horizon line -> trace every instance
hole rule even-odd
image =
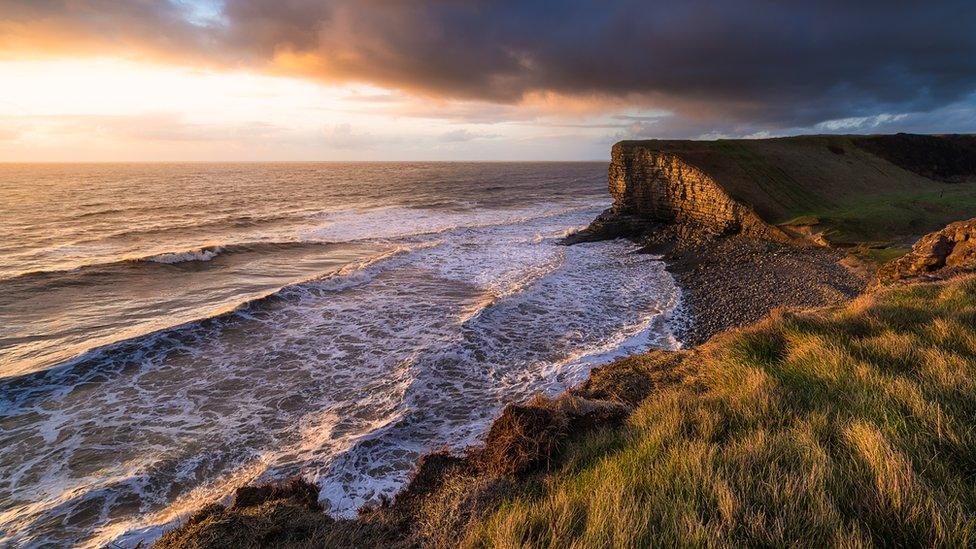
[[[231,163],[243,164],[296,163],[452,163],[577,163],[609,162],[609,159],[587,159],[569,160],[547,159],[509,160],[484,160],[470,159],[448,160],[441,159],[437,160],[413,159],[409,160],[47,160],[13,161],[0,160],[0,165],[19,165],[40,164],[47,165],[70,164],[208,164]]]

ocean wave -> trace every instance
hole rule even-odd
[[[203,262],[210,261],[225,251],[223,246],[212,246],[188,251],[163,253],[138,259],[135,261],[146,261],[154,263],[169,264],[175,264],[187,262]]]
[[[136,256],[125,256],[109,261],[86,263],[60,268],[28,270],[0,277],[0,283],[35,278],[47,278],[60,275],[74,275],[88,273],[95,274],[119,268],[144,266],[148,264],[169,265],[191,262],[208,262],[222,255],[245,253],[261,253],[293,249],[329,246],[337,243],[320,241],[285,241],[277,242],[255,241],[249,242],[207,245],[180,250],[166,251]]]
[[[637,326],[667,288],[637,255],[629,268],[601,270],[616,254],[618,242],[568,248],[554,245],[567,226],[579,226],[607,206],[598,167],[568,168],[356,166],[349,167],[193,167],[192,173],[140,167],[133,177],[98,173],[64,198],[84,203],[60,209],[70,220],[39,218],[6,245],[8,263],[0,271],[0,307],[16,340],[14,357],[24,363],[0,378],[0,417],[9,418],[0,451],[0,545],[102,546],[148,544],[172,521],[252,480],[301,474],[319,484],[321,501],[334,513],[354,513],[359,504],[392,494],[409,476],[417,456],[433,447],[474,442],[503,402],[521,399],[578,371],[574,351],[612,340],[619,326]],[[124,196],[101,180],[120,182]]]
[[[440,320],[411,314],[422,325],[395,337],[426,342],[409,356],[412,380],[404,397],[407,415],[383,433],[346,451],[341,458],[315,474],[323,488],[320,496],[330,511],[345,516],[353,515],[358,505],[394,493],[390,481],[405,482],[409,468],[397,457],[408,447],[415,455],[442,444],[457,451],[479,439],[504,402],[518,402],[539,391],[552,395],[582,380],[591,367],[628,353],[677,346],[668,329],[669,314],[677,299],[674,284],[655,256],[631,253],[633,246],[623,242],[602,242],[568,248],[552,246],[565,258],[539,258],[532,270],[501,285],[490,285],[480,299],[473,295],[452,319],[458,324],[442,326]],[[454,280],[462,271],[438,268],[439,259],[426,254],[420,259],[440,274],[451,274],[444,281]],[[405,299],[397,306],[407,311],[431,313],[426,302]],[[378,311],[372,310],[368,324],[375,324]],[[443,419],[431,425],[430,414],[436,414]],[[470,281],[478,268],[464,273]],[[387,467],[373,467],[380,460]]]
[[[168,225],[157,225],[146,227],[133,227],[99,236],[100,240],[115,240],[156,235],[163,237],[169,233],[184,231],[198,231],[206,229],[229,229],[236,230],[250,228],[287,221],[297,221],[309,216],[306,214],[283,213],[275,213],[262,215],[233,215],[204,220],[188,218],[187,223]]]
[[[520,209],[449,212],[398,207],[382,208],[362,212],[348,211],[309,214],[304,216],[319,224],[325,221],[326,225],[300,233],[295,240],[219,243],[183,249],[156,251],[142,255],[119,256],[113,259],[48,268],[32,269],[0,275],[0,283],[18,280],[61,275],[95,274],[116,268],[138,266],[146,264],[171,265],[194,262],[209,262],[219,257],[237,253],[270,252],[299,247],[335,245],[347,243],[389,241],[422,237],[431,237],[459,230],[475,230],[508,225],[519,225],[538,220],[579,213],[604,206],[603,202],[581,201],[567,205],[546,205]],[[159,228],[128,230],[104,236],[103,240],[159,233]],[[253,223],[280,220],[289,216],[245,216],[235,219],[235,223]],[[203,227],[207,224],[185,227],[168,227],[164,231]],[[536,234],[535,243],[546,237]]]
[[[397,206],[363,211],[352,211],[332,212],[318,216],[326,224],[307,233],[311,238],[339,242],[351,242],[382,239],[393,239],[435,235],[461,230],[480,229],[509,225],[518,225],[537,220],[601,209],[606,206],[605,201],[594,201],[590,200],[566,204],[545,204],[527,208],[478,210],[470,211],[444,211],[416,209]]]
[[[116,214],[134,210],[136,208],[107,208],[97,210],[77,213],[72,216],[75,219],[85,219],[89,218]],[[165,209],[161,206],[155,209]]]
[[[273,293],[238,305],[233,311],[97,349],[66,368],[0,385],[0,411],[41,414],[40,431],[53,441],[76,425],[95,424],[59,447],[81,455],[106,425],[128,425],[132,416],[153,427],[151,439],[157,446],[144,464],[136,451],[120,480],[88,490],[84,478],[75,479],[76,495],[65,505],[57,494],[40,493],[33,498],[43,505],[24,514],[9,531],[38,531],[55,516],[69,516],[98,498],[108,510],[125,508],[127,494],[137,493],[144,509],[103,526],[86,544],[151,542],[173,520],[257,477],[278,478],[301,473],[318,482],[321,502],[335,514],[351,514],[362,504],[391,494],[406,481],[417,456],[435,446],[463,447],[480,437],[503,402],[522,400],[538,390],[557,391],[581,377],[597,359],[621,344],[642,347],[667,334],[660,321],[647,325],[647,316],[659,317],[670,305],[674,285],[653,256],[633,254],[630,243],[610,242],[567,247],[538,242],[519,233],[554,235],[562,228],[536,225],[482,233],[475,231],[386,249],[322,276],[286,286]],[[16,451],[7,450],[20,472],[31,467]],[[474,315],[458,319],[459,309],[474,305]],[[51,415],[45,405],[56,401],[62,409]],[[47,450],[30,455],[33,460],[47,459]],[[491,303],[477,301],[480,295],[492,296]],[[214,482],[200,486],[203,473]],[[60,531],[50,539],[66,539]]]
[[[55,388],[65,376],[75,375],[74,368],[93,363],[114,363],[106,358],[113,354],[140,356],[143,350],[153,347],[170,335],[197,327],[206,322],[213,322],[232,317],[252,318],[259,313],[262,306],[277,299],[298,300],[327,293],[333,293],[368,284],[383,270],[401,265],[412,253],[440,246],[443,242],[434,240],[411,246],[397,246],[343,266],[335,270],[290,283],[260,295],[248,297],[238,302],[211,311],[194,319],[91,348],[54,367],[0,379],[0,409],[8,396],[11,402],[20,402],[29,394],[35,394],[36,390],[25,392],[19,391],[27,386],[33,386],[39,379],[41,386]]]

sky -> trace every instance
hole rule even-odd
[[[976,133],[976,3],[971,0],[785,2],[770,0],[703,1],[613,0],[511,1],[501,0],[0,0],[0,161],[279,160],[606,160],[611,143],[624,139],[765,137],[807,133]]]

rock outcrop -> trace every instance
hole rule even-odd
[[[955,222],[938,231],[926,235],[917,241],[909,253],[883,266],[878,273],[879,281],[888,282],[906,279],[925,278],[944,278],[958,273],[976,270],[976,218]]]

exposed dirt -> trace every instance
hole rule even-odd
[[[244,487],[238,490],[233,504],[227,507],[217,504],[208,505],[190,517],[182,526],[167,533],[157,541],[154,547],[165,549],[186,548],[218,548],[297,547],[312,539],[324,539],[331,531],[335,522],[331,517],[323,512],[317,501],[318,487],[302,479],[297,478],[258,486]]]
[[[234,508],[241,508],[258,506],[271,501],[286,500],[310,510],[322,510],[318,500],[318,487],[300,478],[293,478],[280,482],[274,482],[256,486],[246,486],[238,488],[235,493]]]

